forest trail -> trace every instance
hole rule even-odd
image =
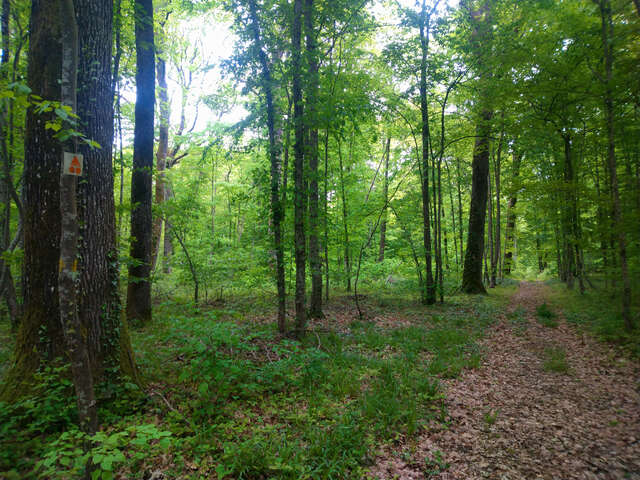
[[[448,429],[436,426],[412,443],[403,446],[405,455],[385,452],[372,471],[373,479],[419,479],[430,478],[446,480],[485,479],[513,480],[522,479],[640,479],[640,364],[619,357],[614,350],[585,335],[581,335],[559,318],[557,328],[541,325],[535,309],[544,302],[546,287],[539,283],[522,282],[512,298],[510,306],[483,342],[486,354],[481,368],[464,372],[459,378],[445,382],[446,402],[450,425]],[[549,356],[553,352],[566,351],[565,364],[556,354],[556,371],[550,371]]]

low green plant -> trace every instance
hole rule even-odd
[[[498,410],[490,410],[484,413],[484,420],[487,425],[490,426],[494,425],[497,420],[499,412]]]
[[[539,322],[544,326],[552,328],[556,328],[558,325],[556,318],[556,314],[550,309],[546,302],[545,302],[536,308],[536,312]]]
[[[91,466],[91,480],[112,480],[114,476],[114,468],[128,461],[134,464],[146,459],[155,449],[166,450],[170,447],[170,432],[162,431],[154,424],[147,424],[138,426],[131,426],[122,431],[118,431],[109,433],[100,431],[92,436],[88,436],[76,429],[72,429],[61,434],[58,438],[47,445],[47,450],[43,457],[35,466],[37,477],[41,479],[64,479],[81,477],[89,462]],[[90,449],[85,449],[84,445],[91,445]]]
[[[440,450],[435,450],[434,453],[433,458],[425,457],[424,465],[425,464],[424,472],[427,478],[430,478],[448,469],[450,465],[449,463],[444,461],[442,453]]]
[[[544,350],[544,356],[543,369],[548,372],[563,373],[569,373],[569,366],[564,348],[560,347],[549,347]]]

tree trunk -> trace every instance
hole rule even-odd
[[[309,260],[311,275],[310,317],[315,319],[322,318],[322,264],[320,256],[319,223],[319,206],[318,167],[319,163],[318,154],[318,144],[317,91],[319,87],[319,82],[316,34],[314,30],[314,0],[305,0],[305,9],[304,16],[305,20],[306,52],[309,73],[307,81],[306,97],[306,127],[308,131],[309,142],[307,151],[309,168]]]
[[[391,138],[389,137],[386,142],[384,171],[383,188],[383,193],[384,211],[380,226],[380,239],[378,261],[380,262],[384,261],[386,238],[386,234],[388,214],[388,189],[389,167],[390,145]]]
[[[168,153],[169,135],[170,109],[167,86],[166,73],[166,61],[159,54],[156,61],[156,67],[160,108],[159,137],[156,155],[155,206],[160,207],[164,201],[164,172]],[[161,243],[163,220],[160,211],[153,220],[152,233],[152,256],[151,269],[155,270],[160,249]]]
[[[607,159],[613,197],[613,227],[617,237],[623,286],[622,299],[622,315],[626,331],[632,331],[635,327],[631,312],[631,285],[628,267],[626,239],[622,217],[617,172],[617,162],[615,148],[615,108],[613,94],[613,84],[614,50],[612,44],[614,38],[611,4],[610,0],[599,0],[602,23],[602,37],[605,65],[605,93],[604,98],[607,133]],[[635,0],[638,10],[640,14],[640,4]]]
[[[12,163],[8,138],[12,136],[13,122],[9,121],[11,117],[11,107],[4,107],[0,113],[0,129],[2,148],[2,181],[0,181],[0,201],[3,206],[3,210],[0,214],[0,250],[5,253],[9,247],[11,232],[11,192],[13,188]],[[20,306],[17,299],[14,282],[10,267],[4,260],[0,258],[0,270],[3,281],[0,285],[7,307],[12,331],[17,330],[20,316]],[[1,26],[2,30],[2,56],[0,60],[0,77],[4,82],[9,82],[10,39],[9,18],[10,20],[11,6],[9,0],[2,0]]]
[[[469,217],[469,226],[462,281],[462,291],[471,294],[486,293],[482,280],[482,259],[484,247],[484,233],[487,207],[491,122],[493,114],[489,107],[490,98],[487,88],[483,87],[479,93],[480,117],[476,126],[476,140],[474,148],[472,164],[472,187]],[[472,41],[472,49],[482,71],[483,55],[491,51],[491,15],[490,2],[484,0],[481,7],[477,10],[470,9],[470,18],[473,26]],[[491,77],[490,73],[487,78],[481,79],[486,82]]]
[[[167,219],[164,222],[164,234],[163,257],[163,270],[165,274],[171,273],[171,259],[174,250],[172,238],[173,238],[172,228],[170,223]],[[164,193],[165,195],[164,200],[165,202],[173,197],[173,191],[169,183],[165,182],[164,189]]]
[[[351,271],[350,252],[349,243],[348,220],[348,210],[345,190],[344,173],[343,162],[340,143],[338,139],[338,146],[339,168],[341,189],[342,201],[342,211],[344,235],[344,253],[345,257],[344,259],[346,274],[346,286],[347,292],[351,292]]]
[[[521,162],[524,153],[514,151],[512,156],[513,162],[512,167],[511,194],[508,201],[507,216],[505,234],[504,273],[508,275],[511,273],[513,266],[513,254],[515,246],[515,236],[516,214],[517,195],[518,191],[516,187],[516,183],[518,180]]]
[[[305,220],[306,202],[304,158],[305,133],[304,128],[304,116],[302,92],[302,75],[301,40],[303,0],[294,0],[293,9],[293,17],[291,33],[292,37],[292,92],[294,108],[294,128],[295,132],[294,155],[294,234],[296,273],[295,304],[296,323],[295,328],[297,338],[303,338],[306,328],[306,313],[305,309],[306,277],[305,271],[306,263],[306,249]]]
[[[493,201],[492,188],[491,175],[489,172],[488,183],[488,235],[490,264],[491,270],[489,277],[489,288],[496,288],[496,283],[495,272],[496,254],[494,246],[494,240],[493,209]]]
[[[330,274],[329,267],[329,258],[328,235],[328,178],[329,174],[328,163],[328,149],[329,131],[327,127],[325,136],[324,147],[324,192],[323,196],[324,214],[323,223],[324,221],[324,251],[325,273],[325,302],[329,301]]]
[[[495,244],[495,256],[494,263],[492,263],[492,282],[495,287],[496,281],[496,277],[502,278],[501,257],[501,188],[500,184],[501,166],[501,159],[504,142],[504,112],[502,116],[503,123],[495,159],[494,172],[495,182],[494,180],[495,192],[495,210],[496,214],[495,221],[495,232],[494,236]]]
[[[284,256],[282,236],[283,206],[281,202],[280,188],[281,158],[281,142],[276,130],[276,107],[273,93],[271,72],[268,60],[263,48],[256,5],[254,1],[250,0],[249,4],[253,35],[262,68],[263,90],[264,90],[267,110],[267,122],[269,141],[269,150],[271,169],[271,195],[272,217],[274,236],[274,247],[276,255],[276,280],[278,296],[278,330],[283,335],[286,330],[286,298],[284,268]]]
[[[420,40],[421,48],[420,81],[421,119],[421,135],[422,139],[421,162],[421,170],[422,176],[421,181],[423,225],[423,239],[426,273],[426,288],[423,297],[423,302],[428,305],[435,303],[436,297],[432,268],[431,249],[430,201],[429,188],[429,147],[430,143],[429,120],[427,93],[427,82],[426,75],[429,46],[430,18],[427,14],[425,0],[423,0],[420,21]]]
[[[462,283],[462,292],[473,294],[486,293],[482,280],[482,261],[484,246],[484,233],[488,194],[489,156],[489,138],[490,134],[492,113],[486,109],[482,114],[476,128],[477,137],[474,148],[472,167],[472,186],[467,244],[465,255]]]
[[[463,262],[464,256],[464,246],[463,242],[464,238],[464,227],[462,219],[463,217],[462,201],[461,188],[460,159],[458,156],[456,159],[456,163],[457,183],[456,181],[457,189],[458,211],[459,233],[460,262]]]
[[[78,149],[84,156],[83,181],[78,184],[79,232],[81,240],[78,246],[80,291],[78,301],[79,316],[86,339],[91,369],[95,379],[111,376],[127,375],[137,379],[126,323],[122,321],[118,289],[118,269],[115,245],[115,216],[112,167],[113,111],[110,68],[112,28],[112,6],[109,0],[75,0],[79,38],[78,99],[79,129],[103,147],[97,150],[81,144]],[[59,143],[45,127],[45,117],[30,110],[27,115],[27,129],[25,139],[24,220],[25,273],[23,291],[25,298],[24,316],[17,336],[15,359],[0,397],[14,399],[25,392],[34,372],[42,362],[58,357],[66,357],[61,326],[58,281],[60,237],[50,232],[61,232],[60,201],[60,161],[63,153]],[[61,24],[51,20],[58,18],[59,2],[35,0],[32,6],[29,64],[29,84],[35,94],[47,99],[61,98],[60,84],[62,59]]]
[[[60,184],[60,214],[61,220],[58,289],[61,325],[71,364],[73,382],[75,390],[80,430],[90,435],[97,431],[97,412],[95,400],[93,375],[88,352],[87,337],[82,333],[84,329],[78,312],[78,243],[79,239],[78,214],[76,193],[77,177],[61,169],[59,178]],[[65,27],[61,29],[62,44],[61,103],[70,108],[74,114],[77,110],[78,30],[73,0],[59,0],[59,23]],[[76,146],[70,141],[64,146],[75,154]],[[63,162],[64,153],[59,160]]]
[[[151,286],[150,279],[152,244],[152,187],[154,132],[155,72],[153,5],[152,0],[135,0],[135,12],[136,64],[136,92],[133,163],[131,186],[131,250],[130,254],[132,262],[129,267],[129,276],[126,311],[128,320],[143,324],[151,321]]]

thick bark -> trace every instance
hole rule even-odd
[[[284,255],[282,235],[283,209],[280,192],[281,156],[281,142],[276,127],[276,106],[274,101],[273,84],[270,67],[266,54],[263,48],[256,5],[254,1],[250,0],[249,5],[252,31],[262,69],[262,78],[267,110],[267,123],[269,142],[269,152],[271,168],[271,197],[272,217],[274,236],[274,246],[276,257],[276,280],[278,296],[278,328],[280,333],[284,334],[286,330],[286,299],[284,265]]]
[[[386,234],[388,214],[388,204],[389,167],[390,143],[391,139],[389,136],[386,143],[384,171],[383,186],[383,193],[384,211],[380,226],[380,239],[378,261],[381,262],[384,260],[386,241]]]
[[[472,187],[469,217],[469,225],[462,280],[462,291],[469,294],[486,293],[482,280],[482,259],[484,247],[484,234],[487,205],[491,123],[493,113],[489,107],[490,99],[489,93],[486,88],[481,88],[478,101],[481,110],[476,128],[476,140],[474,148],[472,164]],[[481,71],[486,53],[491,51],[491,15],[490,2],[484,0],[478,10],[470,9],[470,16],[473,27],[472,38],[472,48]],[[492,76],[488,73],[487,78],[481,79],[486,82]]]
[[[305,152],[308,156],[309,174],[309,264],[311,272],[311,293],[309,314],[311,318],[319,318],[323,317],[322,308],[322,264],[320,256],[319,221],[319,193],[318,182],[319,178],[318,169],[319,164],[318,149],[318,134],[317,93],[319,82],[316,32],[314,30],[314,5],[313,0],[305,0],[304,12],[306,44],[306,54],[309,73],[306,91],[306,126],[308,133],[308,147]]]
[[[486,293],[482,280],[482,261],[484,246],[484,234],[488,195],[489,149],[491,123],[492,113],[486,109],[482,114],[476,129],[477,139],[475,143],[472,164],[472,186],[467,244],[464,260],[464,266],[462,282],[462,291],[471,294]]]
[[[423,294],[423,301],[426,305],[435,303],[436,295],[432,269],[431,244],[430,202],[429,191],[429,144],[430,140],[426,74],[429,45],[430,18],[427,14],[425,0],[423,0],[422,5],[420,24],[420,41],[421,47],[420,80],[421,124],[422,149],[421,154],[421,177],[423,226],[423,243],[425,259],[426,277],[426,288]]]
[[[634,320],[631,315],[631,285],[628,267],[626,237],[622,220],[622,216],[617,173],[617,163],[615,147],[615,108],[613,94],[613,84],[614,50],[612,44],[614,38],[611,4],[611,0],[599,0],[602,23],[602,37],[605,65],[605,93],[604,98],[607,135],[607,160],[613,198],[613,228],[617,236],[623,286],[622,299],[622,315],[626,331],[634,330]],[[640,12],[640,7],[636,1],[636,6]]]
[[[42,360],[65,356],[65,351],[59,316],[58,276],[60,229],[60,202],[59,193],[61,148],[60,144],[45,127],[46,122],[53,119],[51,114],[38,114],[32,109],[28,109],[26,120],[23,199],[24,207],[24,269],[23,282],[24,312],[16,339],[14,363],[6,378],[0,397],[4,400],[17,397],[24,392],[32,375]],[[28,83],[33,93],[47,99],[61,99],[60,83],[62,59],[61,31],[62,27],[58,21],[60,3],[47,0],[33,0],[30,21],[30,33]]]
[[[133,206],[131,214],[131,242],[129,274],[126,311],[128,320],[147,324],[151,319],[151,289],[150,278],[152,242],[152,186],[154,133],[155,74],[153,16],[153,0],[135,0],[135,8],[136,66],[136,93],[132,180],[131,181],[131,202]]]
[[[78,107],[82,131],[90,138],[98,142],[102,148],[94,149],[84,145],[79,145],[79,152],[84,155],[85,165],[84,181],[78,184],[80,229],[81,242],[79,246],[82,270],[80,278],[80,315],[88,330],[89,352],[94,369],[99,373],[105,368],[119,365],[122,373],[136,378],[136,372],[127,327],[121,315],[121,301],[118,287],[119,273],[117,258],[115,228],[114,184],[112,162],[112,152],[114,116],[111,83],[111,58],[113,6],[111,0],[75,0],[76,15],[78,19],[80,52],[79,63]]]
[[[81,241],[78,246],[80,276],[78,311],[85,332],[91,369],[96,379],[109,373],[136,375],[126,324],[121,321],[118,287],[118,270],[115,252],[115,222],[111,152],[113,132],[113,114],[110,65],[112,8],[110,0],[75,0],[75,7],[79,30],[78,97],[79,129],[102,146],[98,150],[82,145],[77,148],[85,157],[83,180],[78,186],[78,209]],[[9,399],[23,392],[41,362],[58,357],[66,357],[59,313],[58,275],[60,251],[60,236],[51,232],[60,232],[60,164],[62,152],[59,142],[45,128],[46,117],[28,111],[25,144],[25,179],[23,191],[25,211],[24,236],[26,274],[24,280],[25,312],[17,337],[15,360],[1,396]],[[61,98],[60,84],[62,59],[60,37],[63,26],[51,20],[57,18],[58,2],[33,1],[31,21],[31,40],[29,56],[29,84],[34,93],[46,99]]]
[[[61,170],[60,175],[60,214],[61,220],[58,289],[61,325],[71,364],[72,375],[76,396],[80,429],[87,434],[93,434],[97,429],[97,412],[95,399],[93,375],[90,362],[86,336],[82,333],[84,329],[79,315],[78,306],[79,295],[77,277],[78,268],[79,240],[78,214],[76,193],[77,187],[77,177]],[[61,102],[70,108],[74,114],[77,110],[78,32],[73,0],[60,0],[59,21],[65,25],[62,32]],[[75,152],[76,147],[71,141],[65,147]]]
[[[302,20],[303,0],[294,0],[292,26],[291,30],[292,40],[292,91],[294,111],[294,129],[295,133],[294,154],[294,232],[296,275],[295,299],[296,333],[299,339],[304,335],[306,327],[305,295],[306,285],[306,246],[305,221],[306,201],[307,197],[304,166],[304,116],[302,92],[302,73],[301,42]]]
[[[167,86],[166,73],[166,61],[159,54],[156,61],[156,72],[157,78],[160,116],[159,129],[158,127],[159,136],[156,156],[155,204],[157,208],[161,206],[164,201],[164,172],[166,164],[169,144],[169,131],[170,109]],[[155,270],[161,245],[163,220],[162,215],[158,212],[153,220],[152,233],[152,256],[151,269]]]
[[[513,161],[512,166],[511,194],[508,201],[507,216],[505,234],[505,244],[504,265],[503,272],[508,275],[511,273],[513,266],[513,254],[515,247],[515,232],[516,218],[517,190],[515,186],[519,176],[521,161],[524,153],[514,151],[512,157]]]

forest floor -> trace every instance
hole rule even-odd
[[[624,335],[614,298],[595,290],[581,296],[558,283],[543,284],[508,280],[485,296],[452,295],[442,304],[426,306],[398,290],[375,290],[359,297],[364,316],[358,315],[351,295],[336,295],[325,306],[323,319],[310,321],[308,336],[301,342],[277,334],[272,297],[232,297],[195,306],[182,298],[156,299],[152,324],[130,330],[132,342],[144,385],[103,383],[97,386],[101,429],[91,452],[100,478],[120,480],[299,479],[401,480],[426,479],[457,480],[492,479],[499,480],[640,479],[640,334]],[[83,438],[77,435],[74,392],[66,366],[44,368],[37,376],[38,386],[32,395],[11,404],[0,403],[0,479],[76,479],[84,463],[77,461]],[[10,364],[13,337],[6,322],[0,322],[0,375]]]
[[[379,454],[370,475],[380,479],[546,479],[640,479],[640,370],[637,362],[619,354],[617,350],[578,331],[544,306],[550,289],[541,283],[522,282],[507,308],[489,334],[480,342],[486,353],[480,368],[466,370],[457,378],[444,380],[445,401],[448,417],[445,423],[437,423],[409,443],[385,447]]]

